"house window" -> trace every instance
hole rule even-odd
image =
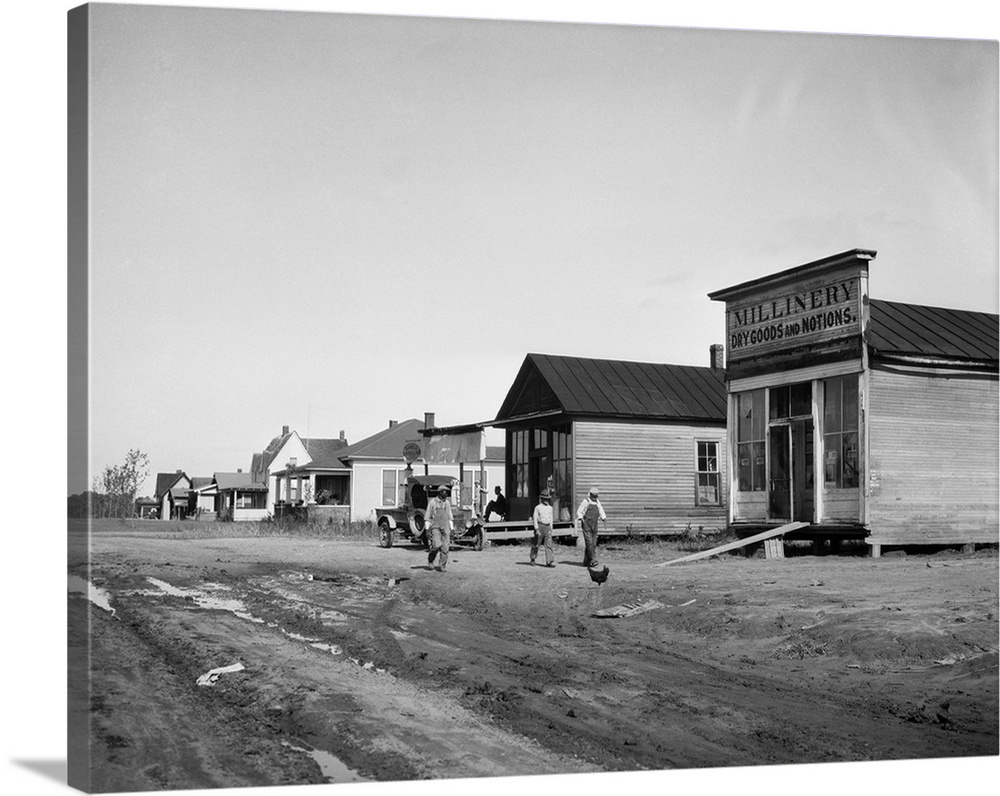
[[[265,507],[266,494],[259,491],[237,491],[235,498],[235,507],[239,509],[260,509]]]
[[[859,487],[858,383],[857,374],[824,380],[824,458],[825,486],[833,488],[855,488]]]
[[[764,389],[758,389],[737,394],[737,466],[738,490],[742,492],[764,491],[766,484],[766,472],[765,441],[766,431],[764,405]]]
[[[382,470],[382,501],[381,505],[385,507],[391,507],[396,506],[397,494],[397,470]]]
[[[719,443],[714,441],[700,441],[696,443],[697,453],[697,478],[696,505],[703,506],[714,506],[721,505],[722,501],[720,485],[719,458]]]

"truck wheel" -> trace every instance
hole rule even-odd
[[[379,543],[382,548],[391,548],[393,544],[393,532],[388,523],[384,522],[379,522]]]

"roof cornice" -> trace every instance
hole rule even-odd
[[[866,268],[869,261],[875,259],[877,251],[868,249],[854,249],[798,266],[741,283],[737,285],[709,293],[708,297],[715,301],[727,301],[758,290],[765,286],[772,287],[800,280],[811,275],[834,268],[855,264]]]

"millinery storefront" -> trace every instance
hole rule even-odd
[[[998,328],[997,315],[869,299],[869,266],[876,251],[856,249],[709,294],[709,298],[726,303],[730,525],[762,528],[798,521],[811,523],[807,533],[815,538],[865,537],[877,556],[882,545],[996,543],[998,535]]]

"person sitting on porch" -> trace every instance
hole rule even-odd
[[[497,514],[502,522],[507,514],[507,505],[506,500],[502,492],[501,487],[497,486],[495,489],[495,498],[488,503],[484,511],[483,517],[484,521],[489,521],[491,513]]]

